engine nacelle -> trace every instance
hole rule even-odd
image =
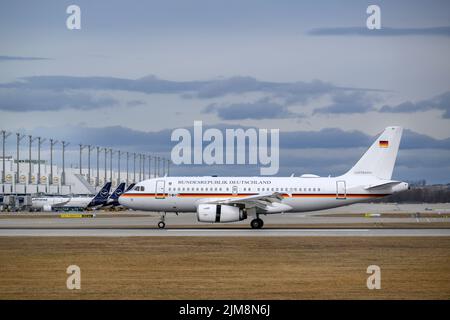
[[[199,204],[197,208],[197,218],[199,222],[208,222],[212,223],[217,222],[234,222],[243,220],[247,218],[247,214],[240,208],[235,206],[215,204]]]
[[[42,211],[47,212],[51,212],[52,210],[52,206],[50,205],[45,205],[42,207]]]

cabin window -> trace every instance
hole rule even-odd
[[[317,191],[320,191],[320,188],[317,188]]]

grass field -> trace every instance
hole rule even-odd
[[[0,237],[0,299],[203,299],[433,299],[450,299],[450,238],[437,237],[433,238],[335,237],[226,238],[204,237],[85,238],[40,238]],[[81,268],[81,290],[67,290],[66,285],[66,267],[74,263]],[[373,264],[381,266],[381,290],[368,290],[366,286],[366,267]]]

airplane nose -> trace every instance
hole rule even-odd
[[[128,199],[127,199],[121,195],[120,197],[119,195],[118,201],[120,205],[126,206],[128,203]]]

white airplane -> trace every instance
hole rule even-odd
[[[32,208],[35,209],[45,211],[52,211],[56,209],[84,209],[88,208],[101,206],[106,204],[111,186],[111,182],[107,182],[102,188],[95,196],[90,196],[86,197],[82,196],[44,196],[36,197],[32,198]]]
[[[398,151],[402,133],[402,127],[387,127],[384,131],[353,167],[345,174],[335,177],[320,177],[316,175],[306,174],[298,177],[167,177],[150,179],[140,182],[132,189],[120,196],[119,203],[124,206],[132,209],[162,212],[158,228],[165,228],[165,212],[197,212],[197,218],[199,222],[219,223],[240,221],[246,219],[250,215],[255,217],[250,224],[252,228],[260,228],[264,225],[260,215],[290,212],[300,212],[320,210],[342,206],[371,199],[383,197],[399,191],[408,190],[408,184],[404,182],[391,180],[393,170]]]

